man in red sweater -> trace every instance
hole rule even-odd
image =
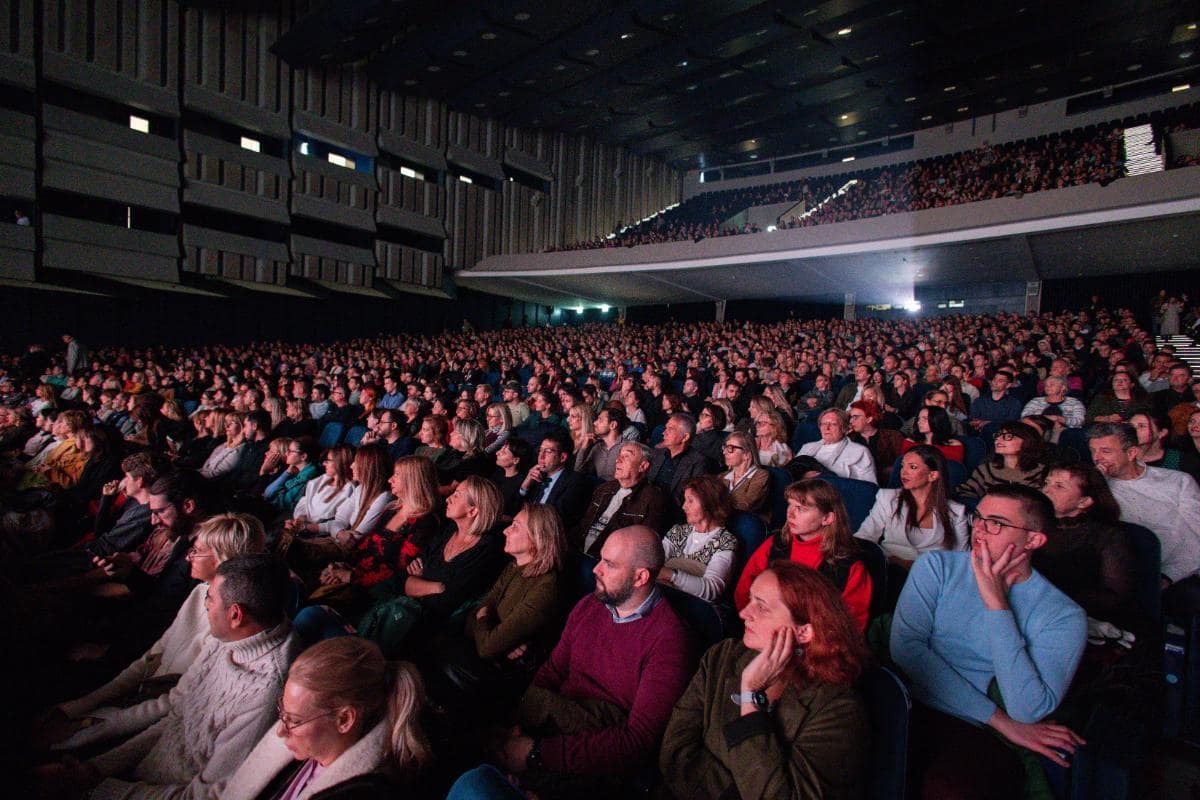
[[[594,593],[581,600],[573,610],[559,642],[522,699],[518,712],[519,727],[514,727],[499,757],[506,772],[520,776],[521,785],[543,797],[608,795],[637,767],[650,763],[656,753],[674,705],[686,687],[695,666],[693,648],[684,627],[655,584],[665,559],[660,537],[648,527],[636,526],[614,531],[602,546]]]

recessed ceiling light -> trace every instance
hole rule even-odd
[[[1078,54],[1080,58],[1084,57],[1087,57],[1093,54],[1094,51],[1090,50],[1084,50],[1086,51],[1082,51]]]
[[[752,159],[756,159],[758,158],[758,154],[754,153],[753,153],[748,156]]]
[[[468,55],[467,51],[459,49],[452,52],[452,55],[460,58],[465,57]]]
[[[833,142],[834,142],[838,141],[837,137],[829,137],[828,141]]]
[[[852,34],[852,28],[848,27],[837,30],[837,35],[842,36],[846,36]]]
[[[1044,64],[1038,63],[1030,65],[1030,70],[1038,70],[1042,68]]]
[[[889,129],[893,129],[898,128],[898,123],[893,122],[888,125]]]
[[[687,60],[683,60],[677,63],[678,68],[679,67],[684,67],[688,66],[688,62]]]
[[[904,102],[908,103],[915,102],[916,98],[915,96],[910,96],[905,98]]]
[[[524,86],[525,85],[532,85],[536,82],[534,78],[528,78],[523,81]]]
[[[1191,23],[1186,26],[1188,30],[1193,31],[1197,30],[1197,23]]]
[[[685,90],[690,92],[695,90],[698,88],[696,84],[691,84],[687,86],[686,85]]]
[[[855,156],[848,156],[841,159],[843,163],[851,162],[855,160]]]
[[[626,32],[621,34],[620,37],[621,40],[627,40],[632,38],[633,37],[633,33]]]
[[[1179,58],[1184,59],[1188,59],[1192,57],[1193,53],[1192,51],[1184,51],[1179,54]]]
[[[663,14],[660,18],[664,22],[673,20],[677,14],[672,13]]]
[[[488,31],[481,34],[482,39],[491,41],[497,39],[497,34],[493,32]]]
[[[944,87],[943,91],[945,92],[949,92],[953,91],[957,89],[957,85],[949,85],[945,87]]]
[[[993,81],[997,79],[999,77],[996,75],[989,75],[984,78],[985,81]]]
[[[1135,72],[1141,70],[1143,65],[1139,63],[1135,63],[1127,67],[1127,71],[1131,72]]]
[[[968,106],[958,107],[957,112],[960,113],[966,112],[970,109],[969,108]]]
[[[484,102],[478,102],[474,104],[476,108],[482,108],[486,107],[486,103]]]
[[[418,81],[414,79],[407,79],[403,82],[405,86],[413,86],[417,85]]]
[[[1007,101],[1007,97],[999,97],[995,99],[995,103],[999,104],[1003,104]]]
[[[1046,93],[1048,91],[1048,87],[1042,86],[1043,87],[1038,87],[1035,91],[1035,93],[1040,94]]]
[[[563,71],[567,69],[566,65],[562,64],[557,64],[554,68],[555,71]]]
[[[913,47],[919,46],[924,44],[926,40],[921,39],[910,42],[910,46]]]
[[[429,73],[436,73],[441,71],[441,67],[437,65],[430,65],[426,68]]]
[[[923,121],[928,121],[932,119],[932,115],[925,115],[921,117],[922,122]]]
[[[862,137],[868,135],[868,131],[863,130],[858,132],[858,136]]]
[[[589,57],[593,57],[599,55],[600,52],[599,49],[593,48],[585,51],[585,55]]]
[[[840,117],[841,120],[845,120],[849,118],[849,114],[841,114]]]
[[[758,37],[765,35],[769,30],[768,28],[764,28],[755,32],[754,35]]]
[[[807,123],[806,128],[811,129],[815,127],[815,123],[809,122],[811,123]]]
[[[514,20],[519,21],[527,21],[531,18],[531,14],[528,12],[522,11],[514,14]]]
[[[1087,83],[1093,80],[1093,77],[1089,75],[1084,75],[1079,78],[1079,83]]]
[[[498,96],[501,97],[507,97],[511,95],[511,92],[507,90],[503,90],[503,91],[498,92]]]
[[[1171,90],[1173,92],[1181,92],[1189,90],[1191,88],[1190,84],[1184,84],[1173,86]]]

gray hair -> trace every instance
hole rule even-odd
[[[668,420],[677,422],[683,429],[683,432],[690,437],[694,437],[696,429],[696,422],[692,415],[684,412],[678,412],[670,414]]]
[[[1097,439],[1115,436],[1123,449],[1128,449],[1139,445],[1136,429],[1131,424],[1123,423],[1095,423],[1086,430],[1086,436],[1089,442]]]
[[[627,442],[622,445],[622,450],[630,448],[636,449],[642,462],[649,463],[652,457],[652,452],[651,448],[644,444],[639,442]]]
[[[1059,385],[1065,390],[1069,390],[1069,381],[1059,376],[1047,376],[1044,381],[1044,388],[1048,389],[1051,384]]]

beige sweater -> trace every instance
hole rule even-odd
[[[211,638],[171,692],[167,716],[122,745],[90,761],[103,776],[129,775],[131,781],[107,777],[92,793],[93,800],[190,799],[222,797],[224,784],[256,742],[270,727],[275,717],[275,707],[291,661],[300,648],[288,622],[240,641],[227,643]]]
[[[165,716],[169,709],[169,695],[166,691],[158,697],[128,708],[112,707],[115,702],[136,692],[140,684],[151,678],[183,674],[199,655],[206,641],[211,638],[204,603],[208,583],[201,583],[194,588],[182,605],[170,627],[143,655],[105,685],[78,699],[62,703],[59,707],[70,719],[78,719],[89,715],[102,721],[83,729],[54,748],[58,750],[66,750],[122,737],[145,729]]]
[[[265,790],[278,774],[292,763],[294,757],[274,730],[269,730],[225,785],[220,800],[254,800]],[[297,800],[304,800],[319,792],[356,777],[374,771],[382,765],[386,757],[387,729],[386,720],[380,722],[324,770],[298,795]]]

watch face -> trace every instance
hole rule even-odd
[[[756,707],[765,708],[769,706],[769,700],[765,691],[760,691],[752,692],[752,702]]]

